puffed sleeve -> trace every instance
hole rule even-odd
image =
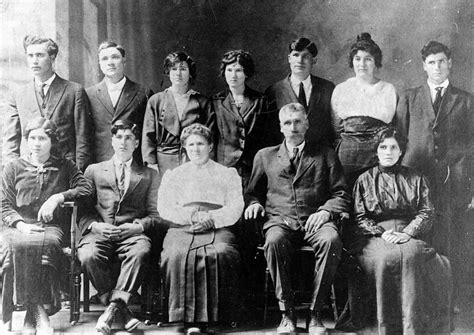
[[[235,168],[228,168],[224,170],[223,175],[218,177],[226,181],[226,187],[224,197],[224,206],[221,208],[210,212],[214,220],[216,229],[233,225],[238,221],[242,214],[244,206],[242,191],[242,182]]]
[[[363,175],[359,177],[355,184],[353,192],[354,210],[354,215],[356,222],[359,231],[364,235],[380,236],[384,232],[383,228],[377,225],[376,221],[368,217],[366,209],[365,202],[369,197],[376,196],[373,194],[371,194],[369,190],[366,190],[366,186],[373,180],[368,178],[367,174],[363,174]]]
[[[343,120],[339,115],[340,108],[341,108],[339,103],[341,92],[341,86],[337,85],[334,90],[331,99],[331,123],[336,139],[336,146],[340,139],[340,135],[343,131]]]
[[[404,228],[403,232],[415,237],[422,235],[427,232],[432,228],[433,217],[434,211],[434,207],[430,199],[430,193],[428,185],[426,180],[424,177],[420,177],[418,191],[419,189],[418,200],[418,208],[417,213],[408,225]]]
[[[190,220],[194,209],[189,207],[183,207],[179,200],[184,185],[180,184],[180,180],[179,175],[173,170],[167,170],[164,175],[159,188],[157,206],[159,215],[164,219],[171,221],[176,224],[181,225],[186,225],[190,224]]]

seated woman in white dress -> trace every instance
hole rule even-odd
[[[161,257],[162,273],[165,279],[168,299],[169,322],[184,322],[189,333],[197,332],[211,322],[223,321],[223,316],[231,315],[228,311],[233,309],[236,300],[238,271],[240,264],[240,255],[235,244],[235,237],[228,227],[234,225],[240,218],[244,205],[242,193],[241,180],[235,168],[229,168],[215,162],[209,158],[213,144],[211,130],[200,124],[194,124],[185,128],[180,136],[190,161],[165,173],[158,194],[158,210],[161,217],[175,223],[168,231],[164,241]]]

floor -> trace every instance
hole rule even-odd
[[[92,305],[89,313],[81,313],[80,322],[74,326],[69,325],[69,310],[63,309],[55,315],[51,317],[51,322],[56,334],[84,335],[87,334],[95,334],[94,326],[97,319],[104,307],[97,305]],[[464,294],[460,302],[460,312],[456,314],[454,319],[455,325],[455,330],[452,334],[464,334],[469,333],[474,334],[474,286],[467,286],[463,288]],[[222,326],[215,331],[218,334],[228,333],[233,334],[275,334],[275,330],[279,320],[279,316],[276,311],[271,314],[268,326],[262,327],[258,322],[250,320],[256,318],[249,318],[249,320],[240,324],[236,328]],[[156,324],[148,325],[141,324],[132,334],[179,334],[181,325],[177,324],[166,325],[159,327]],[[13,331],[8,335],[20,335],[23,322],[24,312],[15,312],[13,322]],[[329,329],[330,334],[342,334],[332,328],[335,326],[329,310],[325,316],[325,324]],[[304,324],[303,311],[299,311],[298,325],[300,333],[304,333]],[[130,334],[120,329],[120,323],[114,323],[113,328],[113,334],[118,335]],[[139,307],[135,306],[135,309]]]

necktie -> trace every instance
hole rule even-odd
[[[293,171],[296,171],[298,166],[299,160],[298,153],[299,155],[299,150],[296,146],[294,149],[293,147],[293,155],[290,160],[290,161]]]
[[[439,108],[441,104],[442,98],[442,91],[443,87],[436,87],[435,90],[437,91],[434,103],[433,104],[433,108],[436,116],[438,114]]]
[[[42,83],[39,88],[39,93],[42,100],[44,101],[45,97],[44,89],[46,85],[45,83]]]
[[[118,181],[118,186],[121,198],[123,196],[125,189],[125,164],[121,163],[119,166],[120,173]]]
[[[299,91],[298,99],[299,103],[303,105],[306,110],[307,107],[307,102],[304,87],[303,82],[300,82]]]

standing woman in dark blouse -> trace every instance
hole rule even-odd
[[[217,143],[217,161],[225,166],[236,168],[242,179],[244,190],[249,180],[254,157],[257,151],[265,147],[278,144],[280,139],[279,127],[268,115],[263,94],[248,87],[245,82],[254,74],[254,63],[249,53],[242,50],[233,50],[226,53],[221,60],[220,73],[225,78],[228,88],[218,93],[212,98],[210,106],[211,112],[216,114],[218,136]]]
[[[186,161],[186,153],[181,144],[180,136],[182,129],[194,123],[200,123],[213,130],[215,123],[214,115],[206,111],[208,99],[189,87],[196,78],[196,64],[192,58],[183,52],[173,52],[168,55],[164,62],[164,73],[171,80],[171,86],[163,91],[153,95],[148,102],[144,118],[142,141],[142,153],[144,164],[159,171],[160,180],[165,172],[178,166]]]
[[[400,165],[402,155],[406,147],[406,140],[395,130],[388,128],[380,133],[377,147],[378,165],[362,174],[356,181],[353,192],[355,225],[347,246],[358,259],[361,271],[350,276],[348,305],[337,325],[339,329],[357,329],[364,328],[363,332],[386,334],[448,333],[451,329],[450,308],[452,285],[450,265],[447,258],[438,254],[425,240],[433,224],[434,209],[430,197],[430,192],[425,178],[413,170]]]
[[[29,121],[24,133],[30,153],[27,157],[18,158],[5,166],[2,178],[2,244],[0,250],[0,263],[3,276],[2,313],[3,318],[1,326],[3,331],[11,330],[11,320],[13,309],[13,303],[26,306],[25,328],[32,331],[36,328],[37,333],[46,334],[52,333],[48,316],[57,312],[61,308],[58,293],[59,262],[62,254],[61,243],[65,232],[63,228],[65,223],[61,221],[59,205],[66,201],[72,201],[81,196],[89,196],[93,190],[78,168],[72,161],[55,156],[58,140],[57,128],[53,122],[42,118],[36,118]]]

